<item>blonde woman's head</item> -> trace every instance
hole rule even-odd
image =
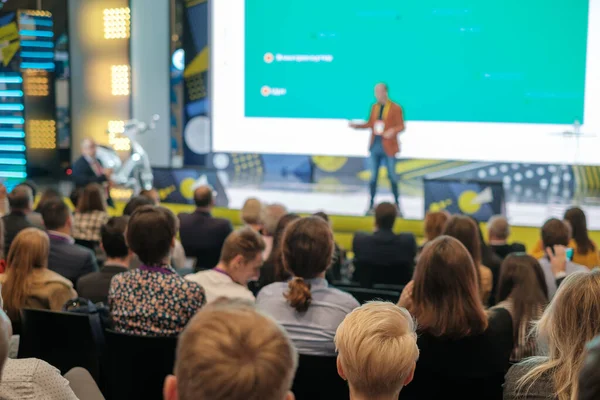
[[[419,353],[416,341],[417,337],[415,331],[416,325],[408,311],[389,302],[369,302],[350,313],[338,327],[335,337],[335,342],[338,353],[338,371],[341,377],[347,380],[351,391],[367,398],[376,398],[384,396],[397,396],[401,389],[412,380]]]
[[[555,296],[536,325],[536,332],[539,340],[547,349],[547,361],[532,370],[519,381],[519,387],[525,390],[544,373],[550,373],[552,377],[559,400],[569,400],[577,398],[578,387],[577,378],[583,364],[585,353],[585,345],[600,333],[600,269],[596,269],[589,272],[581,272],[572,274],[565,278]]]

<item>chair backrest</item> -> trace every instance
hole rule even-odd
[[[87,370],[99,383],[100,371],[100,365],[99,361],[101,351],[97,340],[94,336],[88,315],[82,314],[33,309],[21,309],[21,332],[18,358],[39,358],[58,368],[63,374],[75,367],[81,367]]]
[[[336,361],[336,357],[311,356],[307,355],[299,355],[299,362],[297,371],[294,380],[292,390],[297,400],[316,400],[321,399],[325,400],[334,399],[349,399],[349,390],[346,382],[338,376]]]
[[[353,280],[360,282],[361,287],[371,287],[376,284],[384,284],[405,285],[412,279],[413,269],[413,261],[401,262],[394,265],[381,265],[363,262],[355,259],[354,263],[355,269]]]
[[[356,298],[359,303],[363,304],[369,301],[374,300],[381,300],[396,303],[398,302],[401,293],[399,291],[381,290],[364,288],[344,287],[340,287],[340,289],[352,295]]]
[[[103,366],[105,385],[105,395],[110,400],[140,399],[149,400],[162,400],[162,391],[165,377],[173,372],[177,342],[177,337],[153,337],[130,335],[109,330],[105,331],[106,349]]]

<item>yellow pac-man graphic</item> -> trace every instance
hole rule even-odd
[[[196,183],[195,179],[191,178],[184,178],[180,183],[179,191],[184,198],[189,200],[193,198],[195,183]]]
[[[490,187],[483,189],[483,192],[477,193],[471,190],[468,190],[460,194],[458,201],[458,206],[461,211],[466,214],[473,214],[477,213],[480,209],[482,204],[490,203],[493,199],[492,191]]]
[[[322,170],[326,172],[334,172],[339,170],[347,163],[348,159],[347,157],[320,156],[313,156],[312,160],[317,167]]]

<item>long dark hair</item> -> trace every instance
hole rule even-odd
[[[514,319],[513,330],[515,344],[518,339],[520,325],[522,320],[532,320],[540,316],[536,314],[548,304],[548,290],[543,271],[538,261],[533,257],[524,253],[514,253],[507,256],[503,262],[501,268],[498,286],[497,298],[498,302],[503,301],[510,297],[513,303],[513,317]]]
[[[265,263],[268,264],[273,265],[275,282],[286,281],[290,276],[283,266],[282,259],[282,250],[281,245],[283,234],[288,225],[295,220],[300,218],[300,215],[289,213],[281,217],[278,222],[273,235],[272,249]]]
[[[572,230],[572,236],[577,245],[577,253],[581,254],[585,254],[591,251],[595,251],[596,247],[589,237],[588,233],[586,217],[582,209],[574,207],[567,210],[564,215],[564,219],[570,223]]]
[[[289,290],[284,295],[288,303],[298,312],[305,312],[312,302],[311,285],[306,281],[314,278],[326,271],[331,262],[334,248],[333,233],[328,223],[319,217],[307,217],[294,220],[285,231],[281,242],[282,252],[282,259],[284,267],[294,276],[288,283]]]
[[[457,239],[447,236],[441,236],[426,244],[415,268],[412,304],[408,309],[418,322],[420,331],[427,332],[434,336],[441,337],[460,338],[482,333],[487,329],[488,321],[479,296],[478,269],[465,246]]]

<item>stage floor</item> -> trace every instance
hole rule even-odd
[[[230,208],[239,209],[247,198],[255,197],[267,203],[283,203],[290,211],[310,213],[320,211],[333,215],[343,215],[360,216],[366,214],[369,197],[367,184],[337,183],[317,183],[313,184],[279,180],[258,183],[248,182],[228,182],[225,186]],[[538,187],[521,186],[517,193],[506,187],[506,210],[510,223],[516,226],[528,226],[539,227],[549,218],[554,217],[561,218],[567,208],[576,204],[584,209],[588,217],[588,228],[600,231],[600,198],[593,195],[578,195],[576,200],[559,189],[541,194]],[[424,203],[422,181],[407,181],[401,183],[401,209],[405,219],[421,220],[424,216]],[[394,201],[391,193],[385,187],[379,189],[375,202]]]

